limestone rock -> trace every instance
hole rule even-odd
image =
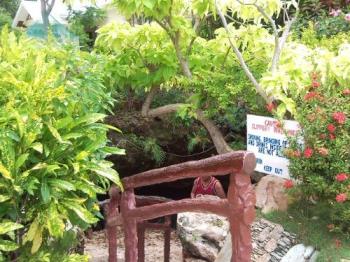
[[[177,228],[179,237],[186,251],[193,256],[205,259],[206,261],[225,262],[230,262],[232,252],[231,247],[231,236],[229,232],[229,223],[226,218],[211,214],[191,213],[184,213],[178,214]],[[296,240],[296,236],[285,231],[281,225],[273,223],[264,219],[258,219],[252,225],[252,243],[253,247],[252,262],[279,262],[285,256],[289,249],[295,245]],[[310,254],[303,253],[304,256]]]
[[[282,258],[281,262],[314,262],[316,261],[319,254],[319,252],[314,250],[316,249],[315,248],[310,246],[306,247],[302,244],[299,244],[294,246],[288,251],[288,253]]]
[[[296,245],[288,251],[288,253],[282,258],[281,262],[305,262],[304,254],[306,249],[306,248],[303,244],[299,244],[297,245]]]
[[[285,180],[276,176],[271,175],[267,175],[261,179],[255,188],[256,198],[256,207],[261,208],[263,213],[267,213],[276,210],[284,211],[287,210],[288,204],[288,198],[286,194],[283,186]]]
[[[311,257],[315,250],[315,248],[311,246],[307,246],[309,247],[306,247],[304,254],[304,258],[309,259]]]
[[[180,239],[185,250],[192,255],[206,260],[211,262],[215,260],[219,252],[223,245],[229,230],[229,223],[226,218],[212,214],[195,213],[191,212],[187,212],[178,214],[177,225],[177,231]]]

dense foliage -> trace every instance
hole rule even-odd
[[[350,216],[349,212],[350,206],[350,151],[348,143],[350,139],[350,124],[349,120],[350,104],[350,90],[347,84],[338,82],[328,76],[322,83],[319,80],[319,75],[315,73],[309,87],[306,88],[305,96],[298,101],[297,118],[303,129],[301,136],[304,140],[304,147],[296,143],[298,138],[294,138],[291,149],[287,153],[291,160],[289,169],[300,184],[299,188],[305,198],[312,197],[321,203],[327,202],[329,207],[328,212],[329,216],[322,219],[327,219],[330,224],[334,223],[340,231],[350,232]],[[342,52],[348,52],[350,46],[347,46],[347,51]],[[346,54],[340,53],[341,57]]]
[[[91,50],[94,44],[97,35],[96,31],[98,27],[103,23],[106,17],[106,10],[91,6],[86,8],[86,10],[82,11],[77,11],[71,10],[68,20],[69,22],[69,30],[75,35],[79,38],[79,45],[85,50]]]
[[[75,48],[58,46],[53,42],[38,42],[22,37],[18,38],[5,30],[1,33],[0,44],[0,216],[1,221],[0,226],[0,260],[9,260],[9,256],[13,257],[15,253],[10,254],[6,252],[17,250],[18,261],[85,261],[83,257],[67,253],[76,238],[77,229],[86,229],[89,225],[98,221],[99,209],[95,202],[97,193],[105,193],[108,189],[110,181],[119,184],[118,174],[104,158],[107,154],[122,154],[123,150],[107,146],[107,131],[110,127],[100,122],[105,118],[104,113],[114,104],[110,92],[104,85],[105,76],[101,57],[79,51]]]

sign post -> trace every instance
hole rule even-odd
[[[257,163],[255,171],[261,172],[262,173],[275,175],[284,178],[290,178],[288,170],[289,160],[283,156],[283,152],[288,146],[288,140],[285,134],[279,125],[279,121],[273,118],[253,115],[247,115],[247,150],[254,153],[257,159]],[[301,129],[297,121],[283,120],[283,126],[288,135],[295,136]]]

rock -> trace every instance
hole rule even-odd
[[[276,248],[277,246],[277,240],[275,239],[270,239],[265,246],[265,250],[269,253],[273,252]]]
[[[304,254],[304,258],[309,259],[311,257],[315,250],[315,248],[311,246],[307,246],[309,247],[306,247]]]
[[[211,262],[215,260],[228,234],[229,228],[229,223],[226,218],[212,214],[195,213],[191,212],[187,212],[178,214],[177,225],[177,231],[183,246],[186,251],[196,257],[204,259]]]
[[[256,207],[261,208],[263,213],[267,213],[276,210],[284,211],[287,210],[288,204],[288,198],[283,185],[284,185],[285,180],[276,176],[271,175],[267,175],[261,179],[255,188],[256,198]]]
[[[319,251],[314,251],[312,255],[308,261],[309,262],[316,262],[319,255]],[[347,262],[345,261],[340,261],[343,262]]]
[[[232,256],[231,239],[231,234],[229,233],[223,247],[217,257],[215,261],[216,262],[230,262],[231,256]]]
[[[231,247],[231,237],[229,233],[229,223],[226,218],[212,214],[190,213],[182,213],[178,215],[178,233],[182,243],[187,252],[194,256],[205,259],[206,261],[225,262],[230,262],[232,252]],[[284,231],[282,226],[263,219],[258,219],[252,225],[252,247],[253,245],[252,261],[257,262],[279,262],[282,258],[295,243],[297,239],[295,235]]]
[[[291,248],[286,255],[282,258],[281,262],[306,262],[304,255],[306,248],[303,244],[298,244]]]

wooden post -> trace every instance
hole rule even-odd
[[[119,191],[115,186],[112,186],[110,190],[109,189],[110,202],[108,203],[107,214],[107,228],[108,248],[109,256],[108,261],[111,262],[117,262],[117,227],[116,223],[119,203],[120,196]]]
[[[166,216],[165,219],[164,223],[167,227],[164,230],[164,262],[169,262],[170,260],[170,250],[171,232],[171,220],[170,216]]]
[[[228,217],[230,223],[232,246],[232,253],[231,262],[237,261],[242,262],[250,262],[251,260],[252,247],[251,238],[251,225],[255,217],[255,194],[250,179],[250,173],[255,169],[255,156],[251,153],[247,153],[242,170],[236,174],[231,174],[230,179],[230,184],[228,193],[228,197],[230,213]]]
[[[138,245],[137,226],[137,222],[135,218],[128,215],[129,211],[135,209],[136,205],[135,197],[133,188],[128,190],[124,191],[122,195],[121,202],[121,211],[123,222],[125,237],[125,262],[134,262],[138,261]]]
[[[146,226],[145,226],[144,222],[140,222],[138,225],[138,233],[137,231],[138,239],[138,262],[144,262],[145,260],[145,230]]]

